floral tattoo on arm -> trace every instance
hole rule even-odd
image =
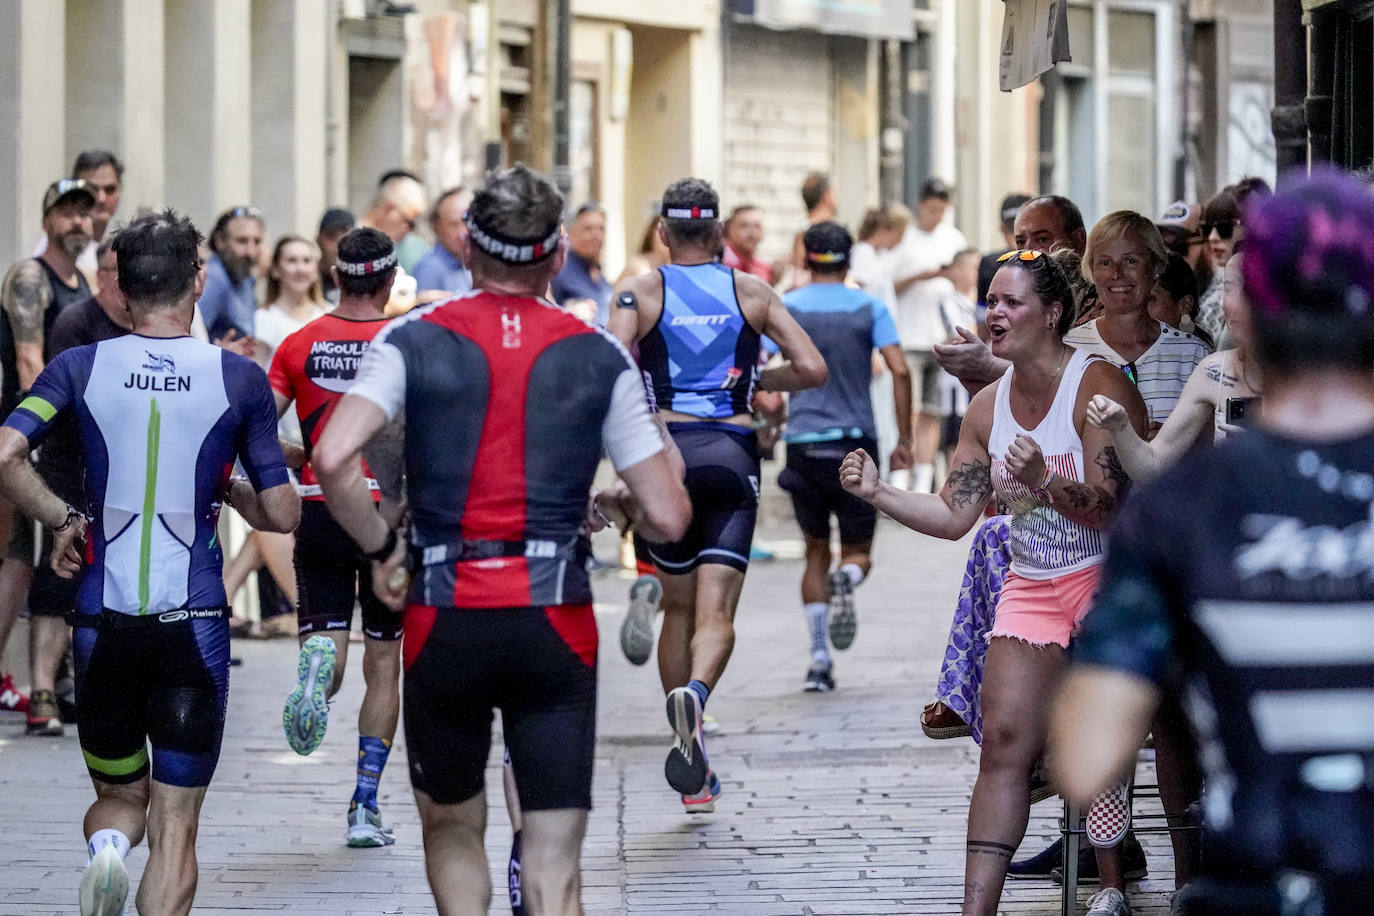
[[[990,472],[990,464],[976,460],[963,464],[948,474],[945,485],[949,492],[950,502],[954,508],[966,508],[973,505],[982,505],[992,492]]]

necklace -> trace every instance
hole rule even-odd
[[[1065,347],[1065,353],[1061,355],[1061,359],[1054,372],[1050,377],[1046,387],[1046,393],[1050,392],[1054,389],[1056,379],[1066,364],[1068,356],[1069,349]],[[1038,413],[1039,411],[1039,399],[1031,397],[1023,388],[1023,394],[1026,398],[1032,411]]]

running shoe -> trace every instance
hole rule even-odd
[[[714,809],[714,802],[721,794],[721,783],[713,772],[708,772],[708,777],[706,783],[698,793],[691,795],[682,795],[682,801],[685,812],[690,814],[705,813],[712,813]]]
[[[806,675],[804,691],[818,693],[832,692],[835,688],[831,666],[823,666],[813,664]]]
[[[620,644],[625,657],[634,665],[644,665],[652,653],[654,641],[653,619],[659,610],[662,596],[662,587],[657,577],[652,575],[639,576],[629,591],[629,608],[620,630]]]
[[[675,735],[675,743],[665,760],[665,776],[670,786],[682,796],[696,796],[706,784],[710,772],[705,753],[701,732],[702,707],[696,694],[687,687],[677,687],[669,693],[666,700],[667,717]]]
[[[52,690],[35,690],[29,699],[26,731],[28,735],[45,736],[63,736],[64,728],[61,720],[57,700]]]
[[[298,681],[285,703],[282,717],[285,734],[292,749],[301,755],[310,755],[322,742],[326,733],[328,712],[328,690],[332,680],[337,648],[328,635],[316,634],[307,639],[300,649],[298,665]]]
[[[11,674],[4,674],[0,681],[0,711],[27,713],[29,709],[29,698],[15,687]]]
[[[853,643],[858,628],[853,595],[853,586],[845,573],[837,569],[829,575],[829,582],[831,593],[830,604],[829,635],[831,643],[836,650],[847,650]]]
[[[1085,916],[1130,916],[1130,907],[1123,893],[1118,889],[1109,887],[1101,890],[1089,898]]]
[[[348,818],[347,846],[354,848],[371,848],[388,846],[395,843],[395,837],[392,829],[383,825],[379,811],[364,805],[354,805],[349,809]]]
[[[79,892],[79,911],[82,916],[123,916],[125,903],[129,893],[129,877],[122,859],[114,846],[104,846],[88,864],[82,876]]]

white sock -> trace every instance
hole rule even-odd
[[[911,480],[912,475],[910,469],[901,469],[891,471],[889,475],[889,483],[895,488],[899,490],[906,491],[910,490]]]
[[[844,574],[848,579],[852,588],[856,587],[863,582],[865,578],[865,574],[861,567],[853,563],[846,563],[839,566],[838,571]]]
[[[811,644],[811,651],[813,662],[827,667],[830,663],[827,639],[827,630],[829,607],[827,602],[812,602],[804,604],[803,610],[807,618]]]
[[[104,828],[96,831],[91,837],[88,843],[88,852],[92,860],[105,846],[114,846],[121,859],[126,858],[131,848],[130,841],[126,835],[116,829]]]
[[[930,463],[916,463],[914,467],[914,479],[912,490],[918,493],[931,493],[934,477],[934,466]]]

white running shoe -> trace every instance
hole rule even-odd
[[[643,665],[651,655],[654,643],[653,619],[659,610],[662,596],[662,586],[657,577],[652,575],[639,576],[629,591],[630,604],[620,630],[620,643],[626,658],[634,665]]]
[[[374,811],[360,804],[350,810],[348,816],[347,846],[355,848],[382,847],[395,844],[395,837],[392,829],[383,825],[379,811]]]
[[[837,651],[848,649],[853,643],[857,629],[857,619],[854,600],[854,589],[848,576],[841,570],[837,569],[829,575],[829,584],[831,593],[830,602],[829,635],[831,643]]]
[[[123,916],[125,903],[129,892],[129,877],[122,858],[114,846],[104,846],[90,862],[83,873],[79,893],[79,911],[82,916]]]

